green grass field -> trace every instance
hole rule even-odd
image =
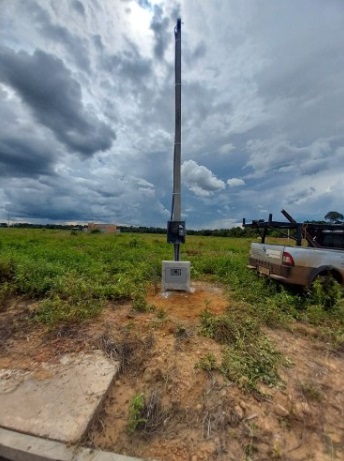
[[[161,260],[172,259],[173,247],[167,244],[165,236],[150,234],[90,234],[80,233],[73,235],[68,231],[12,229],[0,229],[0,298],[2,307],[10,300],[17,297],[38,302],[39,307],[33,320],[48,324],[81,320],[95,316],[99,313],[107,301],[133,300],[143,298],[149,285],[161,282]],[[344,311],[340,288],[335,294],[335,304],[331,310],[323,309],[324,297],[320,290],[315,290],[312,295],[300,294],[280,285],[258,277],[246,268],[251,239],[189,236],[182,248],[182,259],[191,261],[192,268],[191,275],[193,280],[206,280],[223,284],[231,297],[241,304],[241,311],[263,324],[273,327],[282,326],[295,319],[318,325],[322,333],[338,342],[342,336],[344,321]]]
[[[167,244],[165,236],[121,234],[113,235],[79,233],[74,235],[67,231],[2,229],[0,233],[0,275],[2,299],[11,296],[17,295],[42,301],[42,312],[49,313],[48,305],[59,306],[61,316],[73,317],[94,315],[105,300],[134,299],[137,295],[144,293],[148,284],[160,279],[161,271],[161,260],[172,259],[172,246]],[[192,262],[192,277],[197,279],[207,277],[226,280],[242,266],[242,270],[249,245],[248,241],[215,238],[189,237],[188,244],[183,247],[184,257]],[[46,321],[58,320],[54,315],[50,320],[47,316]]]
[[[146,301],[145,296],[152,285],[159,285],[161,277],[161,262],[165,259],[172,259],[173,247],[167,244],[165,236],[153,234],[89,234],[50,230],[0,229],[0,328],[1,324],[1,312],[5,313],[3,331],[8,331],[8,313],[18,300],[35,306],[25,314],[24,321],[29,328],[43,327],[54,329],[95,318],[109,302],[116,304],[126,301],[132,301],[132,307],[138,313],[149,312],[150,307]],[[199,321],[198,333],[211,338],[224,346],[222,362],[217,364],[212,355],[200,358],[199,366],[209,371],[215,369],[247,391],[257,389],[257,383],[264,382],[269,385],[279,384],[278,368],[284,360],[264,331],[264,327],[292,329],[296,321],[311,325],[317,338],[331,345],[333,350],[342,349],[344,344],[344,305],[342,297],[342,287],[338,287],[332,295],[333,301],[331,309],[325,309],[329,293],[323,293],[317,285],[311,294],[303,294],[258,276],[246,268],[251,239],[236,238],[188,236],[187,242],[182,248],[182,259],[191,261],[191,280],[203,280],[220,284],[224,287],[228,296],[228,310],[223,315],[217,316],[208,311],[206,305]],[[20,332],[21,324],[15,325],[15,316],[10,331]]]

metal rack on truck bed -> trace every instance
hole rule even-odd
[[[304,239],[308,242],[308,246],[316,248],[344,248],[344,223],[327,223],[305,222],[296,222],[285,210],[281,210],[281,212],[289,221],[274,221],[272,218],[272,214],[269,214],[269,219],[266,221],[262,219],[254,220],[250,223],[246,223],[246,219],[243,217],[243,228],[255,228],[261,237],[261,243],[265,243],[266,238],[269,230],[279,230],[282,237],[287,237],[295,241],[297,246],[302,246],[302,240]],[[290,230],[293,230],[292,234],[290,234]]]

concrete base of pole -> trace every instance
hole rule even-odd
[[[190,274],[191,270],[191,265],[190,261],[162,261],[162,291],[183,291],[190,292],[191,282]]]

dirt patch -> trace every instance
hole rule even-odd
[[[221,287],[198,282],[193,293],[171,293],[167,296],[151,290],[146,299],[148,306],[155,306],[151,311],[136,313],[130,303],[115,305],[110,303],[97,319],[80,324],[48,329],[25,323],[25,330],[15,328],[4,340],[6,346],[1,349],[0,368],[34,369],[38,372],[40,362],[55,361],[61,354],[71,351],[94,349],[102,349],[107,356],[121,362],[121,372],[109,393],[103,407],[83,443],[90,446],[123,454],[164,461],[233,460],[257,460],[324,461],[344,458],[344,400],[343,385],[344,379],[343,356],[330,353],[325,343],[318,342],[308,329],[297,323],[293,331],[267,329],[265,333],[275,342],[276,346],[287,360],[280,370],[283,384],[277,388],[261,386],[261,393],[244,393],[233,383],[225,379],[219,372],[207,371],[196,366],[210,351],[217,360],[221,360],[223,346],[198,334],[200,314],[206,309],[219,315],[235,305]],[[146,417],[141,421],[133,420],[133,402],[142,405]],[[8,309],[0,315],[0,325],[8,329],[10,315]],[[19,318],[24,318],[25,306],[17,305],[13,310]]]

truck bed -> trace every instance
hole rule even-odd
[[[271,244],[261,243],[252,243],[251,247],[248,267],[253,270],[262,275],[285,283],[306,286],[310,285],[320,273],[328,272],[332,272],[337,280],[343,283],[344,277],[344,250],[324,248],[300,247]]]

